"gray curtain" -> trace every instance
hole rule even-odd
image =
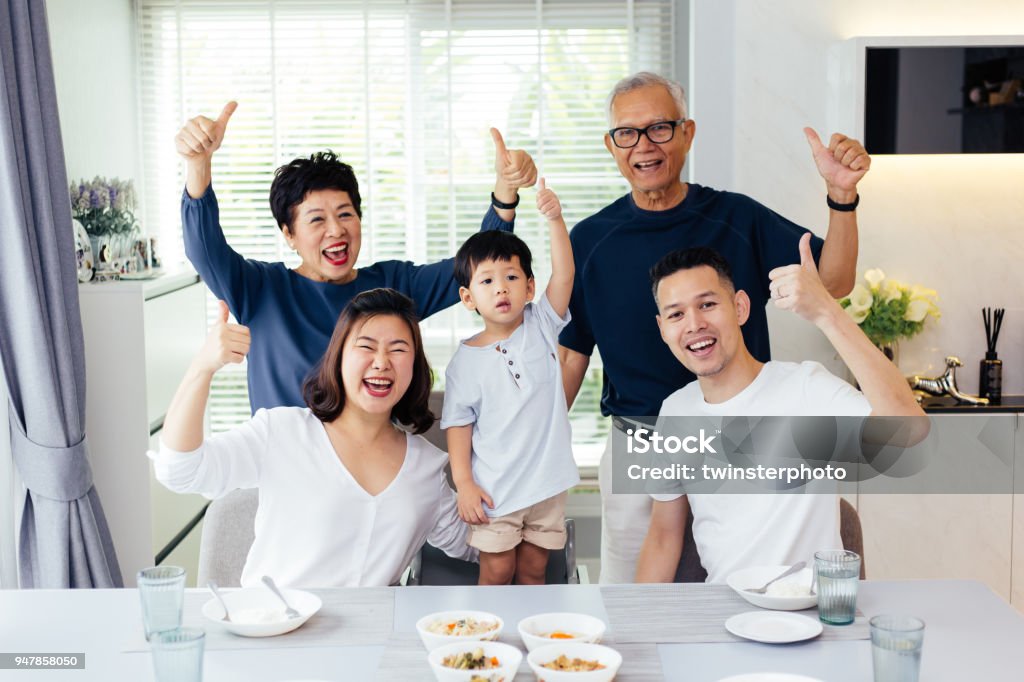
[[[19,548],[21,586],[38,588],[119,587],[123,585],[108,526],[92,481],[85,441],[85,373],[83,336],[79,307],[70,205],[45,11],[44,0],[0,0],[0,242],[0,356],[9,393],[12,449],[16,467],[28,490],[20,531]]]

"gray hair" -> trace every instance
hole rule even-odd
[[[649,86],[662,86],[669,92],[677,107],[680,117],[684,119],[688,117],[684,88],[677,82],[651,72],[642,71],[630,76],[625,77],[616,84],[607,98],[606,111],[609,125],[613,125],[612,114],[612,106],[616,97],[636,89]]]

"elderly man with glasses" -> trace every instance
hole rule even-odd
[[[688,118],[683,89],[678,83],[645,71],[619,81],[607,99],[610,127],[604,142],[632,191],[577,225],[570,233],[577,271],[570,306],[572,320],[559,336],[566,397],[571,405],[580,388],[595,347],[599,350],[604,370],[601,412],[612,419],[613,430],[601,461],[602,535],[600,579],[602,583],[632,582],[652,503],[647,495],[611,494],[611,444],[615,429],[626,432],[642,422],[653,423],[664,398],[696,378],[679,363],[661,341],[655,319],[658,312],[649,294],[649,269],[666,254],[681,248],[710,247],[723,255],[733,268],[736,287],[747,292],[752,301],[750,317],[742,329],[747,348],[758,361],[768,362],[770,354],[765,305],[769,299],[769,271],[790,264],[802,234],[808,231],[746,196],[681,181],[681,173],[696,132],[695,122]],[[817,169],[826,183],[829,224],[826,240],[812,237],[812,251],[827,290],[835,297],[845,296],[854,286],[857,254],[856,185],[870,167],[870,158],[859,142],[836,133],[826,148],[812,129],[804,129]]]

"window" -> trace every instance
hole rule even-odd
[[[297,263],[274,226],[267,199],[274,169],[287,160],[329,147],[355,168],[364,200],[363,263],[392,258],[428,262],[451,256],[464,239],[477,230],[493,184],[493,150],[487,128],[499,127],[511,147],[528,149],[551,186],[560,194],[569,226],[614,200],[628,189],[602,144],[605,96],[622,75],[642,69],[672,75],[674,9],[672,0],[560,0],[513,3],[491,0],[325,1],[137,0],[144,163],[145,221],[161,227],[161,248],[168,262],[182,257],[179,202],[185,177],[171,141],[184,120],[199,113],[215,116],[229,98],[240,102],[212,168],[225,235],[235,249],[249,258]],[[583,466],[595,465],[608,427],[597,410],[601,387],[600,362],[596,355],[572,414],[577,460]],[[477,323],[464,309],[454,308],[423,322],[427,352],[439,377],[457,341],[473,332]],[[212,427],[218,431],[249,417],[243,366],[219,373],[211,399]],[[539,288],[549,273],[546,226],[532,206],[533,192],[526,192],[518,214],[516,231],[534,250]]]

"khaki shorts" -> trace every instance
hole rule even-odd
[[[550,550],[558,550],[563,548],[566,542],[565,519],[565,508],[567,490],[559,494],[513,513],[490,519],[490,524],[471,525],[468,544],[483,552],[496,553],[507,551],[516,547],[524,540],[539,547]]]

